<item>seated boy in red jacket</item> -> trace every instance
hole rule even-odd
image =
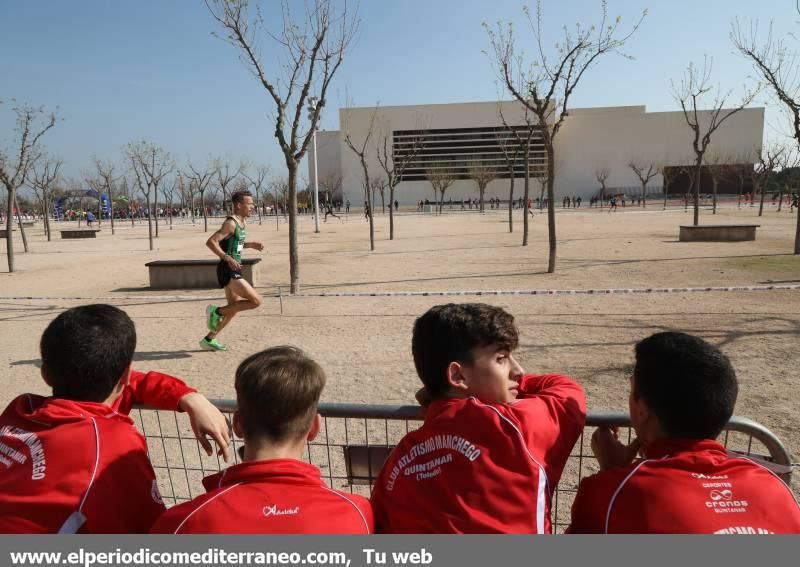
[[[592,448],[599,461],[601,472],[582,480],[572,509],[571,533],[708,533],[733,534],[800,533],[800,510],[790,490],[772,471],[749,459],[729,452],[716,439],[733,413],[738,391],[736,375],[727,357],[715,347],[697,337],[675,332],[661,332],[641,341],[635,347],[636,362],[632,378],[629,404],[631,419],[637,438],[630,446],[623,445],[609,428],[599,428],[592,437]],[[636,459],[637,451],[644,456]]]
[[[551,499],[573,445],[583,430],[586,414],[584,392],[576,382],[562,375],[526,375],[512,354],[518,345],[518,334],[513,317],[502,309],[484,304],[448,304],[434,307],[415,321],[412,344],[415,367],[424,387],[421,398],[429,398],[422,427],[406,435],[390,455],[377,479],[372,496],[377,531],[391,533],[551,533]]]
[[[210,452],[205,434],[212,435],[227,456],[228,437],[226,419],[205,398],[176,378],[155,372],[145,374],[130,369],[137,338],[133,323],[123,311],[108,305],[88,305],[67,310],[50,323],[41,338],[42,376],[53,392],[52,398],[26,393],[12,401],[0,416],[0,533],[145,533],[164,509],[144,439],[128,416],[132,404],[138,402],[169,410],[187,411],[194,430]]]
[[[208,492],[189,502],[170,508],[153,526],[152,533],[174,533],[179,534],[216,533],[239,534],[245,533],[290,534],[333,533],[367,534],[372,532],[373,520],[369,502],[363,497],[332,490],[323,482],[318,468],[301,460],[307,442],[312,441],[320,431],[320,417],[316,409],[326,378],[322,368],[297,348],[282,345],[251,355],[238,366],[235,379],[237,407],[233,420],[234,433],[244,438],[243,462],[204,479],[203,483]]]

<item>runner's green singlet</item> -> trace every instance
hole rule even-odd
[[[231,217],[227,217],[226,220],[230,219],[235,221],[235,229],[233,234],[227,238],[221,241],[221,247],[225,252],[228,255],[234,258],[237,262],[241,262],[241,252],[244,247],[246,235],[245,229],[239,225],[235,218]]]

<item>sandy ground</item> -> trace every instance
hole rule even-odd
[[[29,234],[31,252],[24,255],[17,231],[17,273],[6,274],[5,245],[0,260],[0,363],[4,368],[0,404],[25,391],[47,392],[39,377],[38,338],[49,321],[63,309],[98,298],[124,308],[136,322],[139,339],[136,365],[140,370],[156,369],[180,375],[211,398],[233,398],[232,376],[238,362],[259,348],[288,342],[306,349],[329,373],[324,402],[411,404],[418,384],[410,354],[412,321],[430,306],[452,300],[433,297],[285,298],[277,299],[278,286],[288,289],[287,224],[269,219],[249,224],[248,239],[261,241],[267,246],[257,272],[258,289],[267,297],[261,309],[244,314],[219,337],[231,347],[225,354],[199,351],[198,340],[204,335],[206,295],[222,297],[220,290],[150,291],[145,263],[153,259],[208,258],[202,224],[176,223],[172,230],[162,225],[155,251],[148,251],[147,224],[119,223],[114,237],[106,221],[97,240],[45,240],[40,222]],[[396,218],[396,239],[388,241],[388,216],[377,216],[376,251],[369,252],[368,225],[356,213],[343,222],[331,220],[315,235],[309,216],[300,221],[301,283],[304,291],[403,291],[563,289],[748,285],[773,282],[800,283],[800,257],[792,256],[795,216],[769,208],[760,219],[754,209],[724,209],[714,217],[704,210],[702,223],[759,222],[758,241],[741,243],[677,243],[678,225],[691,222],[691,213],[652,206],[646,210],[626,209],[613,214],[590,209],[559,211],[557,218],[559,236],[557,273],[547,275],[547,217],[537,214],[532,220],[529,246],[522,247],[521,213],[516,211],[514,233],[508,233],[507,212],[459,213],[437,216],[405,213]],[[505,307],[515,315],[521,332],[520,361],[529,372],[559,371],[576,377],[587,390],[590,410],[624,410],[634,342],[654,332],[668,328],[696,333],[718,345],[732,358],[741,382],[737,414],[762,422],[781,438],[798,461],[800,457],[800,291],[672,294],[661,295],[464,297],[452,301],[484,301]],[[792,481],[796,493],[800,487],[800,471]],[[192,296],[179,299],[155,299],[165,295]]]

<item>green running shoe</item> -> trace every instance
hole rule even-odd
[[[223,317],[217,313],[217,307],[213,305],[209,305],[206,309],[207,317],[207,326],[208,330],[215,333]]]
[[[227,347],[219,342],[215,339],[208,340],[204,337],[199,343],[201,348],[205,350],[222,351],[226,351]]]

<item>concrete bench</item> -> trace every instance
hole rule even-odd
[[[679,241],[684,242],[729,242],[752,241],[756,240],[756,228],[760,226],[755,224],[744,224],[740,225],[710,225],[690,226],[680,225]]]
[[[96,238],[96,234],[101,231],[98,229],[91,229],[87,228],[85,229],[74,229],[60,230],[61,238],[65,239]]]
[[[219,287],[216,270],[220,260],[208,259],[201,260],[164,260],[152,261],[145,264],[149,271],[150,287],[156,289],[188,289],[197,288],[206,289]],[[261,258],[246,258],[241,261],[243,278],[255,287],[254,265],[261,261]]]

